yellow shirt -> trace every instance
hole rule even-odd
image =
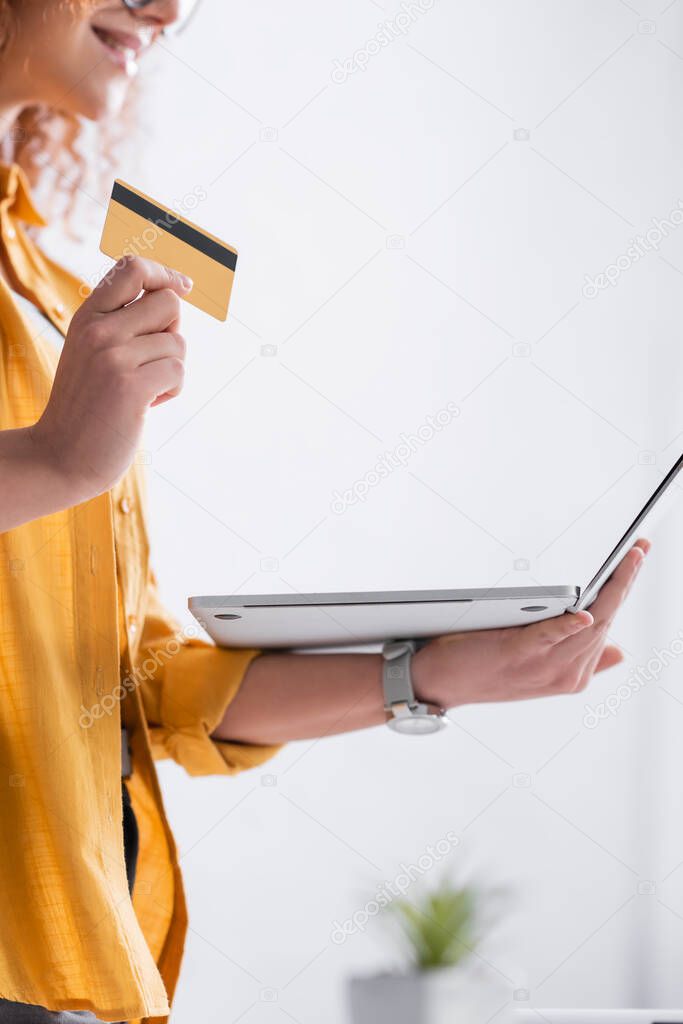
[[[112,491],[78,506],[0,534],[0,964],[0,997],[57,1009],[89,1009],[105,1021],[166,1019],[178,975],[186,926],[186,911],[175,845],[165,815],[152,758],[172,757],[192,775],[231,774],[262,762],[277,749],[214,741],[209,738],[237,691],[254,651],[226,651],[183,636],[160,604],[150,567],[141,470],[136,465]],[[42,254],[23,226],[45,224],[33,203],[25,177],[17,165],[0,165],[0,244],[15,290],[32,300],[63,334],[84,293],[82,282]],[[0,430],[29,426],[38,419],[48,398],[57,359],[56,350],[33,331],[0,277]],[[130,729],[133,766],[129,787],[140,830],[140,850],[133,901],[128,894],[123,847],[120,772],[120,720]]]

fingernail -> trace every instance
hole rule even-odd
[[[179,274],[180,280],[183,287],[188,292],[193,286],[193,280],[189,277],[183,274]]]

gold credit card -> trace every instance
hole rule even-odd
[[[114,183],[99,248],[103,253],[117,260],[126,255],[136,255],[154,260],[188,276],[193,280],[193,288],[183,299],[221,321],[226,321],[238,254],[234,249],[169,208],[165,207],[118,178]]]

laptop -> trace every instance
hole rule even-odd
[[[650,497],[586,586],[568,585],[531,587],[500,587],[452,590],[381,591],[344,593],[196,596],[189,599],[189,610],[219,646],[285,649],[336,648],[382,643],[388,640],[424,640],[449,633],[523,625],[587,608],[637,537],[646,519],[674,483],[683,465],[682,455]]]
[[[625,1009],[616,1010],[602,1009],[595,1010],[585,1009],[542,1009],[526,1008],[512,1011],[509,1016],[509,1024],[683,1024],[683,1010]]]

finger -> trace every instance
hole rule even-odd
[[[624,557],[608,580],[602,588],[598,596],[591,606],[591,611],[598,625],[602,627],[611,621],[625,597],[645,557],[643,548],[636,544]]]
[[[606,646],[598,660],[593,671],[598,672],[606,670],[619,664],[624,661],[624,656],[621,650],[615,646]]]
[[[163,396],[174,397],[179,394],[183,384],[184,374],[184,365],[182,360],[175,356],[161,359],[150,362],[139,368],[135,375],[136,385],[142,389],[143,396],[151,405],[160,404],[157,400]]]
[[[159,396],[150,404],[150,408],[154,408],[166,403],[168,401],[177,396],[180,392],[181,388],[175,388]]]
[[[592,613],[585,611],[575,613],[568,613],[524,627],[522,631],[525,642],[540,645],[555,646],[580,632],[594,623]]]
[[[112,330],[126,336],[137,336],[151,334],[167,330],[180,316],[180,302],[177,292],[167,286],[158,290],[144,293],[141,297],[115,312],[111,316]]]
[[[151,362],[169,357],[177,357],[184,360],[186,349],[185,338],[180,334],[173,332],[160,332],[146,335],[136,338],[132,347],[135,366],[139,367]]]
[[[103,313],[118,309],[132,301],[143,291],[153,291],[170,287],[180,295],[186,295],[192,287],[191,279],[156,262],[137,256],[120,259],[98,284],[83,305],[93,311]]]
[[[611,668],[623,661],[623,655],[620,649],[611,645],[603,648],[598,648],[598,652],[593,655],[583,669],[581,673],[578,685],[575,688],[574,692],[581,692],[586,689],[595,673]]]
[[[168,392],[158,395],[156,399],[152,402],[150,408],[156,407],[165,403],[179,394],[182,389],[182,381],[181,384],[174,387]],[[180,324],[180,319],[178,318],[169,324],[165,333],[173,334],[177,336],[182,342],[183,353],[181,358],[184,359],[186,346],[185,339],[179,334]]]

